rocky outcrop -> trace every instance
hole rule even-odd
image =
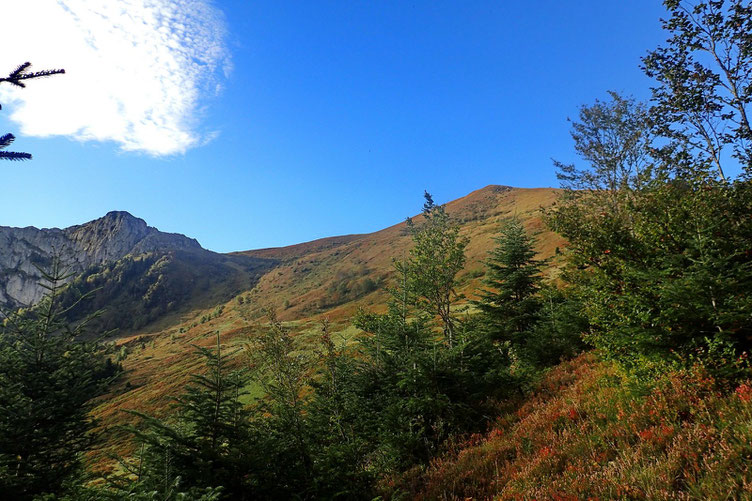
[[[47,269],[57,255],[73,274],[78,274],[93,266],[116,261],[127,255],[170,250],[203,250],[197,241],[179,234],[165,233],[147,225],[145,221],[123,211],[113,211],[98,219],[84,224],[62,229],[49,229],[0,227],[0,307],[7,309],[32,305],[40,300],[44,292],[39,283],[42,276],[40,269]]]

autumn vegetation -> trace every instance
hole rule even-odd
[[[116,436],[129,443],[107,468],[86,467],[85,452],[99,448],[90,398],[116,387],[129,369],[109,346],[76,339],[55,307],[56,288],[41,307],[8,316],[0,341],[0,485],[16,499],[647,499],[734,499],[752,497],[752,375],[748,360],[752,334],[752,133],[748,116],[752,93],[752,4],[739,0],[689,3],[667,0],[666,43],[643,58],[643,71],[655,81],[649,104],[615,93],[582,108],[572,123],[572,139],[583,164],[554,163],[562,186],[555,203],[544,209],[544,223],[567,240],[555,262],[536,253],[536,238],[517,217],[506,217],[498,226],[494,245],[480,274],[466,271],[469,240],[458,220],[426,192],[422,213],[404,226],[412,245],[395,260],[379,306],[359,309],[349,321],[354,336],[342,340],[324,318],[312,335],[301,336],[269,308],[262,320],[250,314],[237,332],[245,336],[243,343],[223,343],[219,330],[205,332],[210,343],[197,344],[189,384],[172,392],[168,414],[126,411]],[[378,282],[367,283],[363,273],[340,273],[343,287],[330,287],[333,303],[375,292]],[[201,324],[221,321],[224,309],[217,309]],[[257,300],[242,294],[239,307]]]

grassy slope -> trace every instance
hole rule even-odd
[[[150,325],[148,330],[118,340],[118,344],[126,347],[129,353],[124,363],[126,375],[96,409],[95,414],[105,428],[134,420],[122,410],[133,409],[162,416],[168,409],[171,397],[180,393],[192,372],[197,372],[199,361],[193,352],[193,345],[213,346],[218,331],[224,344],[240,346],[264,320],[262,313],[263,307],[275,307],[282,319],[299,332],[315,336],[320,318],[329,317],[334,330],[345,336],[353,333],[348,319],[359,307],[382,309],[388,297],[382,285],[388,285],[392,272],[392,259],[406,256],[411,241],[403,222],[375,233],[329,238],[287,247],[236,253],[261,258],[280,260],[281,264],[262,276],[253,289],[241,293],[243,305],[236,298],[225,303],[222,314],[202,323],[202,318],[214,316],[215,306],[161,319]],[[555,189],[517,189],[490,185],[448,204],[447,211],[463,223],[462,230],[470,239],[467,251],[468,261],[462,277],[461,291],[469,293],[477,289],[486,256],[494,244],[492,239],[504,218],[515,215],[521,218],[530,232],[538,234],[538,249],[542,256],[551,256],[564,241],[557,235],[543,230],[539,207],[551,205],[555,196]],[[367,278],[382,284],[381,288],[363,295],[338,296],[338,288],[343,282],[355,288]],[[115,433],[108,441],[107,451],[128,452],[128,443],[122,435]],[[284,308],[285,300],[289,301],[289,308]]]
[[[78,303],[68,314],[69,321],[76,321],[101,310],[101,314],[90,322],[92,332],[113,331],[111,337],[115,338],[143,331],[158,332],[175,324],[181,315],[203,308],[211,308],[254,286],[259,278],[277,265],[277,260],[226,255],[194,249],[151,252],[138,255],[129,255],[119,260],[92,267],[74,279],[63,293],[61,300],[64,304]],[[92,294],[89,299],[76,303],[82,294]]]
[[[335,320],[349,316],[357,306],[384,306],[386,294],[383,288],[361,297],[345,297],[341,304],[337,304],[337,287],[342,280],[355,283],[366,278],[381,284],[388,284],[392,274],[392,259],[406,256],[411,241],[404,222],[374,233],[330,238],[283,248],[242,252],[249,256],[279,259],[284,263],[262,278],[252,292],[252,302],[258,306],[276,306],[282,319],[299,319],[323,314]],[[552,256],[556,247],[562,245],[562,239],[555,234],[544,230],[540,216],[540,207],[552,205],[555,195],[555,189],[514,189],[498,186],[489,186],[447,204],[447,211],[462,223],[462,233],[470,238],[467,253],[468,260],[465,273],[460,275],[464,292],[477,289],[478,280],[471,278],[483,270],[483,262],[494,244],[492,238],[498,230],[503,219],[515,215],[521,218],[530,232],[538,235],[539,242],[538,249],[542,256]],[[290,305],[282,311],[286,299]]]
[[[416,499],[719,499],[752,498],[752,382],[725,389],[701,372],[673,374],[660,386],[647,393],[630,390],[613,366],[598,361],[591,353],[554,368],[541,383],[537,392],[501,417],[491,431],[459,443],[425,469],[418,469],[383,485],[387,494],[399,490]],[[347,324],[348,317],[359,306],[379,308],[387,297],[381,289],[328,308],[325,301],[339,282],[367,278],[389,280],[392,259],[405,256],[410,242],[402,223],[373,234],[336,237],[288,247],[244,252],[250,256],[278,259],[283,263],[263,276],[254,289],[242,293],[245,302],[228,301],[219,316],[214,308],[193,311],[155,333],[135,335],[121,341],[131,352],[125,363],[127,375],[95,411],[105,426],[133,420],[122,409],[137,409],[160,415],[168,409],[170,397],[180,393],[191,373],[199,370],[199,362],[190,345],[213,346],[218,331],[223,344],[238,346],[264,324],[259,312],[263,306],[282,306],[287,298],[290,306],[280,312],[282,317],[308,340],[317,334],[317,319],[326,315],[344,335],[353,331]],[[465,222],[462,230],[471,238],[462,289],[467,293],[477,288],[482,261],[493,244],[491,238],[504,217],[517,213],[533,233],[542,228],[537,208],[553,203],[554,190],[511,190],[488,186],[448,205],[449,212]],[[557,235],[543,232],[539,236],[539,252],[548,257],[563,243]],[[128,438],[113,432],[106,452],[128,453]],[[201,317],[213,317],[202,323]]]
[[[660,385],[644,394],[631,390],[612,366],[599,362],[591,352],[554,368],[543,381],[538,392],[515,411],[504,415],[488,434],[471,437],[467,442],[457,445],[445,457],[435,460],[426,472],[417,471],[384,487],[391,491],[398,486],[409,492],[412,499],[548,499],[569,500],[592,499],[735,499],[752,497],[752,388],[749,381],[737,387],[724,388],[700,370],[669,375]]]

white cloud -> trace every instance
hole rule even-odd
[[[22,134],[37,136],[64,135],[80,140],[115,141],[126,151],[140,151],[155,155],[180,153],[204,143],[211,134],[200,131],[199,117],[203,99],[215,95],[231,68],[229,54],[224,42],[225,25],[222,13],[207,0],[18,0],[3,5],[3,24],[0,35],[3,52],[1,74],[7,74],[25,60],[33,63],[31,70],[64,68],[67,74],[29,82],[24,90],[4,84],[0,87],[0,101],[11,110],[10,118],[20,124]]]

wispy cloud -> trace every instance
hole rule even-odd
[[[201,130],[200,115],[204,99],[215,94],[230,70],[230,58],[225,43],[225,25],[222,13],[207,0],[20,0],[3,5],[3,25],[0,34],[3,53],[1,73],[9,72],[24,61],[32,61],[32,69],[64,68],[67,74],[44,81],[31,81],[26,89],[0,88],[0,103],[9,104],[10,118],[20,124],[22,134],[38,136],[65,135],[79,140],[116,141],[123,150],[145,152],[152,155],[171,155],[205,143],[212,134]]]

